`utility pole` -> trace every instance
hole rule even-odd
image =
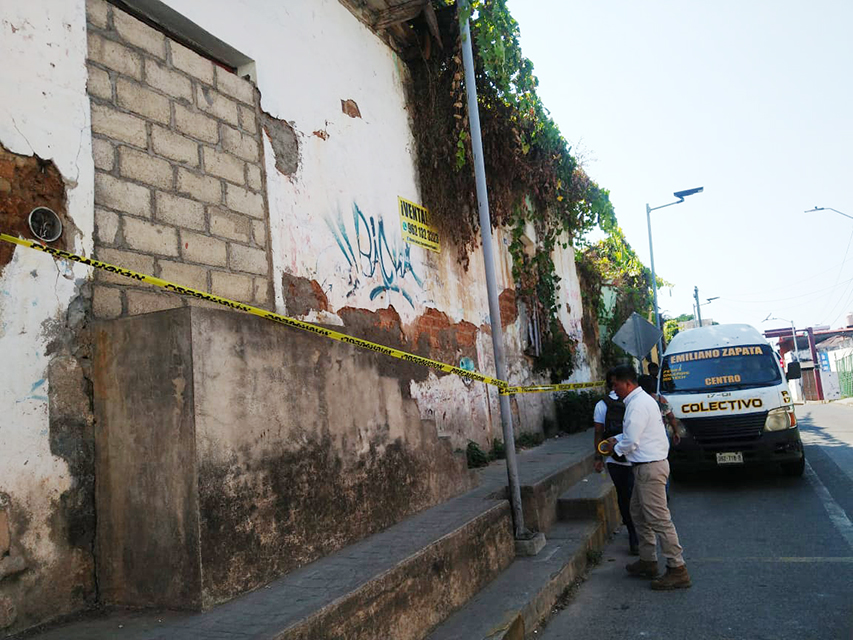
[[[696,308],[698,324],[698,327],[702,327],[701,313],[700,308],[699,296],[698,291],[698,287],[694,285],[694,295],[696,303]]]
[[[655,268],[654,263],[653,247],[650,214],[652,211],[667,207],[684,202],[684,197],[703,192],[703,187],[680,191],[673,194],[678,200],[674,202],[655,207],[651,207],[646,202],[647,221],[650,250],[650,261],[653,293],[655,317],[655,325],[659,331],[662,329],[660,320]],[[657,343],[658,353],[659,360],[663,353],[663,337],[662,334]]]
[[[483,249],[492,338],[497,378],[507,381],[507,373],[497,286],[491,222],[489,208],[475,79],[475,73],[469,21],[466,17],[460,20],[463,59],[476,187],[480,228]],[[509,396],[501,393],[499,397],[500,414],[505,448],[510,501],[512,510],[516,541],[526,541],[534,539],[534,534],[525,527],[524,522],[511,410]],[[525,555],[534,555],[544,544],[544,536],[540,533],[536,538],[537,549]],[[463,1],[458,8],[461,17],[468,5]]]

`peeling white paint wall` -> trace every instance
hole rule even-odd
[[[171,7],[254,60],[264,111],[291,124],[299,141],[299,168],[289,177],[278,172],[268,139],[265,151],[277,311],[286,312],[280,276],[287,273],[319,282],[334,312],[346,306],[374,310],[394,306],[407,327],[432,306],[446,314],[452,322],[468,321],[481,329],[477,336],[475,369],[494,374],[491,337],[484,329],[489,323],[482,250],[472,250],[467,273],[458,265],[456,248],[446,243],[439,254],[402,243],[397,198],[421,202],[405,90],[407,69],[394,53],[336,0],[166,0]],[[47,325],[61,319],[91,273],[84,267],[59,263],[35,251],[19,248],[0,278],[0,350],[5,360],[0,372],[0,491],[10,495],[13,509],[24,506],[33,517],[22,541],[33,569],[21,579],[33,588],[61,568],[65,551],[49,523],[60,495],[72,485],[67,463],[50,452]],[[0,0],[0,143],[15,153],[40,156],[55,162],[67,185],[67,213],[80,234],[68,240],[76,254],[92,253],[94,183],[86,65],[85,0]],[[436,377],[432,372],[425,382],[411,384],[422,418],[434,420],[438,431],[460,448],[472,439],[485,446],[501,436],[497,390],[451,376]],[[564,326],[579,342],[582,355],[572,380],[586,380],[589,372],[580,332],[582,309],[572,249],[559,249],[554,257],[561,275],[560,314]],[[521,319],[505,328],[510,384],[539,383],[522,351],[527,339]],[[517,396],[518,431],[538,431],[543,418],[554,415],[550,394]],[[513,287],[508,232],[493,232],[498,257],[498,291]],[[342,111],[342,100],[354,100],[362,117],[351,117]],[[68,603],[56,602],[52,613],[61,614]]]
[[[12,540],[25,546],[29,568],[20,579],[32,585],[51,579],[50,569],[62,571],[67,551],[51,534],[54,526],[50,521],[60,494],[71,486],[68,465],[50,453],[47,368],[51,357],[46,352],[48,323],[65,316],[69,303],[88,276],[86,267],[63,265],[40,253],[19,246],[0,278],[0,352],[4,355],[0,372],[0,490],[10,495],[12,510],[26,510],[32,518],[23,539]],[[86,95],[85,0],[29,0],[25,2],[2,0],[0,10],[0,142],[12,152],[53,160],[66,183],[68,217],[74,222],[81,235],[68,239],[76,252],[89,254],[92,246],[93,218],[93,172],[88,99]],[[68,602],[54,602],[54,616],[67,609]],[[0,581],[0,598],[8,588]]]
[[[234,21],[232,3],[219,0],[201,6],[192,0],[169,0],[169,5],[255,60],[263,110],[291,124],[299,139],[299,167],[293,176],[284,176],[275,169],[272,149],[266,140],[267,182],[271,212],[278,305],[282,306],[280,278],[282,271],[318,281],[334,310],[347,306],[370,309],[394,306],[405,324],[417,318],[427,306],[441,309],[455,321],[465,319],[479,326],[489,319],[484,282],[482,254],[476,250],[471,256],[469,273],[465,274],[456,261],[456,247],[444,245],[440,255],[402,242],[397,197],[421,203],[404,83],[407,70],[395,53],[336,0],[315,1],[309,13],[300,1],[259,0],[243,13],[241,21]],[[511,284],[509,254],[499,266],[499,290]],[[362,118],[347,116],[340,107],[343,99],[357,102]]]
[[[347,306],[373,310],[394,306],[405,326],[412,323],[430,306],[446,313],[453,322],[468,321],[479,327],[490,324],[481,249],[472,251],[468,273],[458,264],[456,247],[445,243],[440,254],[402,242],[397,196],[420,203],[415,155],[404,86],[407,70],[395,53],[336,0],[313,1],[309,12],[300,0],[259,0],[242,3],[241,20],[234,20],[234,2],[213,0],[202,5],[194,0],[168,0],[170,6],[254,60],[263,111],[292,125],[299,142],[299,168],[289,177],[278,172],[269,139],[265,147],[277,309],[286,314],[280,281],[283,272],[318,282],[333,312]],[[496,390],[490,389],[491,411],[481,384],[469,391],[461,379],[431,376],[426,382],[411,385],[424,418],[435,419],[439,433],[450,436],[455,447],[464,447],[469,438],[485,444],[501,433]],[[582,308],[572,248],[556,250],[554,258],[561,276],[560,320],[580,345],[579,366],[572,380],[588,380],[589,370],[581,337]],[[522,350],[525,341],[520,320],[505,329],[511,384],[542,383],[542,378],[533,376]],[[553,416],[553,401],[546,393],[519,397],[520,431],[538,431],[543,416]],[[498,291],[513,287],[508,232],[497,230],[493,235],[498,257]],[[362,116],[353,118],[342,112],[341,100],[354,100]],[[474,364],[478,370],[494,375],[491,355]],[[491,337],[481,333],[481,354],[491,354]]]
[[[403,244],[397,207],[397,196],[419,203],[413,146],[403,84],[406,68],[394,53],[336,0],[312,1],[310,9],[300,0],[260,0],[246,4],[240,12],[227,0],[199,3],[194,0],[170,0],[168,4],[255,61],[263,111],[292,125],[299,142],[299,166],[294,176],[284,176],[276,170],[274,154],[266,141],[267,185],[271,212],[277,306],[282,309],[281,272],[317,280],[335,310],[345,306],[376,309],[394,305],[405,322],[415,318],[425,306],[436,306],[431,291],[435,286],[435,268],[422,249]],[[343,112],[341,100],[354,100],[362,117],[351,117]],[[237,11],[241,20],[232,19]]]
[[[574,248],[569,244],[570,240],[565,234],[558,239],[558,245],[553,257],[557,272],[561,278],[558,295],[559,305],[559,317],[568,334],[577,341],[578,351],[575,369],[571,378],[572,382],[590,381],[594,370],[590,362],[591,357],[583,340],[582,322],[583,318],[583,302],[579,279],[576,268]],[[563,249],[560,243],[568,244],[567,248]]]

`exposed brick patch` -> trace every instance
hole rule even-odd
[[[414,322],[412,340],[419,355],[422,355],[451,364],[457,365],[462,357],[470,357],[476,361],[476,326],[466,321],[452,323],[446,314],[434,308],[429,308]]]
[[[0,228],[7,234],[35,240],[28,226],[28,218],[31,211],[38,206],[50,208],[59,216],[63,225],[63,235],[50,246],[67,249],[69,240],[73,238],[73,226],[67,216],[65,205],[66,199],[65,186],[59,171],[52,161],[43,159],[37,156],[27,156],[14,154],[0,144]],[[16,245],[0,241],[0,272],[10,262]]]
[[[403,349],[407,348],[407,344],[399,315],[394,307],[390,306],[386,309],[372,311],[350,307],[345,307],[339,310],[338,314],[343,320],[349,334],[388,346]]]
[[[379,309],[373,312],[377,320],[376,328],[392,332],[396,332],[401,326],[401,319],[398,313],[394,307],[392,306],[385,309]]]
[[[499,296],[499,304],[502,329],[514,323],[518,317],[518,310],[517,306],[516,293],[514,289],[505,289]]]
[[[286,310],[289,315],[303,316],[313,310],[329,311],[329,306],[327,298],[316,280],[310,280],[285,273],[282,277],[283,292]]]
[[[338,315],[343,319],[347,333],[382,345],[403,350],[438,361],[457,366],[462,358],[469,358],[477,362],[476,342],[479,329],[471,323],[464,321],[453,323],[445,313],[432,308],[428,309],[410,325],[404,328],[397,310],[393,306],[375,311],[346,307],[339,310]],[[408,380],[423,381],[428,375],[430,369],[382,356],[380,366],[384,371],[400,380],[402,390],[407,394]],[[446,374],[433,371],[438,375]]]
[[[476,340],[478,329],[475,325],[466,321],[462,321],[456,324],[456,330],[460,347],[476,347]]]
[[[343,113],[353,118],[362,118],[359,108],[357,104],[354,100],[350,99],[344,100],[342,98],[341,103]]]

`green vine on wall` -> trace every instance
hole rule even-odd
[[[627,355],[609,340],[634,311],[644,317],[650,317],[653,310],[653,295],[651,285],[651,272],[641,261],[628,242],[622,230],[614,221],[612,225],[606,225],[607,237],[575,254],[585,303],[596,310],[597,320],[604,328],[605,340],[601,343],[602,363],[606,369],[623,360]],[[610,286],[615,294],[615,303],[612,309],[605,308],[603,295],[603,286]],[[669,285],[658,277],[658,288]]]
[[[531,62],[523,56],[519,42],[519,27],[503,0],[476,0],[470,7],[472,42],[475,55],[475,71],[492,225],[509,227],[513,232],[510,247],[517,293],[531,311],[538,310],[544,353],[533,366],[549,370],[553,379],[568,377],[573,369],[577,345],[561,325],[558,314],[559,277],[552,255],[558,246],[578,245],[583,236],[597,226],[608,228],[617,226],[608,193],[586,175],[537,93],[538,82]],[[412,66],[412,115],[424,199],[443,235],[459,248],[459,260],[467,269],[469,252],[479,242],[479,233],[458,18],[455,5],[447,0],[434,0],[443,46]],[[533,250],[521,240],[529,223],[536,233]]]

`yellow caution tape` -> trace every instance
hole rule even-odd
[[[571,391],[599,387],[605,385],[605,381],[593,381],[595,382],[575,383],[567,383],[547,385],[541,385],[522,387],[516,387],[508,386],[500,388],[500,395],[509,395],[519,393],[532,393],[558,391]]]
[[[140,273],[97,260],[80,256],[70,252],[0,233],[1,240],[40,251],[55,258],[76,262],[162,288],[178,294],[197,298],[218,304],[228,308],[259,316],[278,323],[409,362],[497,387],[501,395],[520,393],[572,390],[596,387],[604,385],[604,381],[522,387],[509,387],[508,382],[465,369],[378,344],[249,305],[183,286],[152,276]]]
[[[295,328],[396,358],[402,360],[501,388],[505,387],[509,384],[502,380],[381,345],[332,330],[245,304],[172,283],[165,280],[92,259],[83,257],[67,251],[45,246],[39,243],[21,239],[0,233],[0,239],[9,242],[41,251],[59,259],[69,260],[163,288],[172,292],[205,300],[236,310],[248,313]]]

